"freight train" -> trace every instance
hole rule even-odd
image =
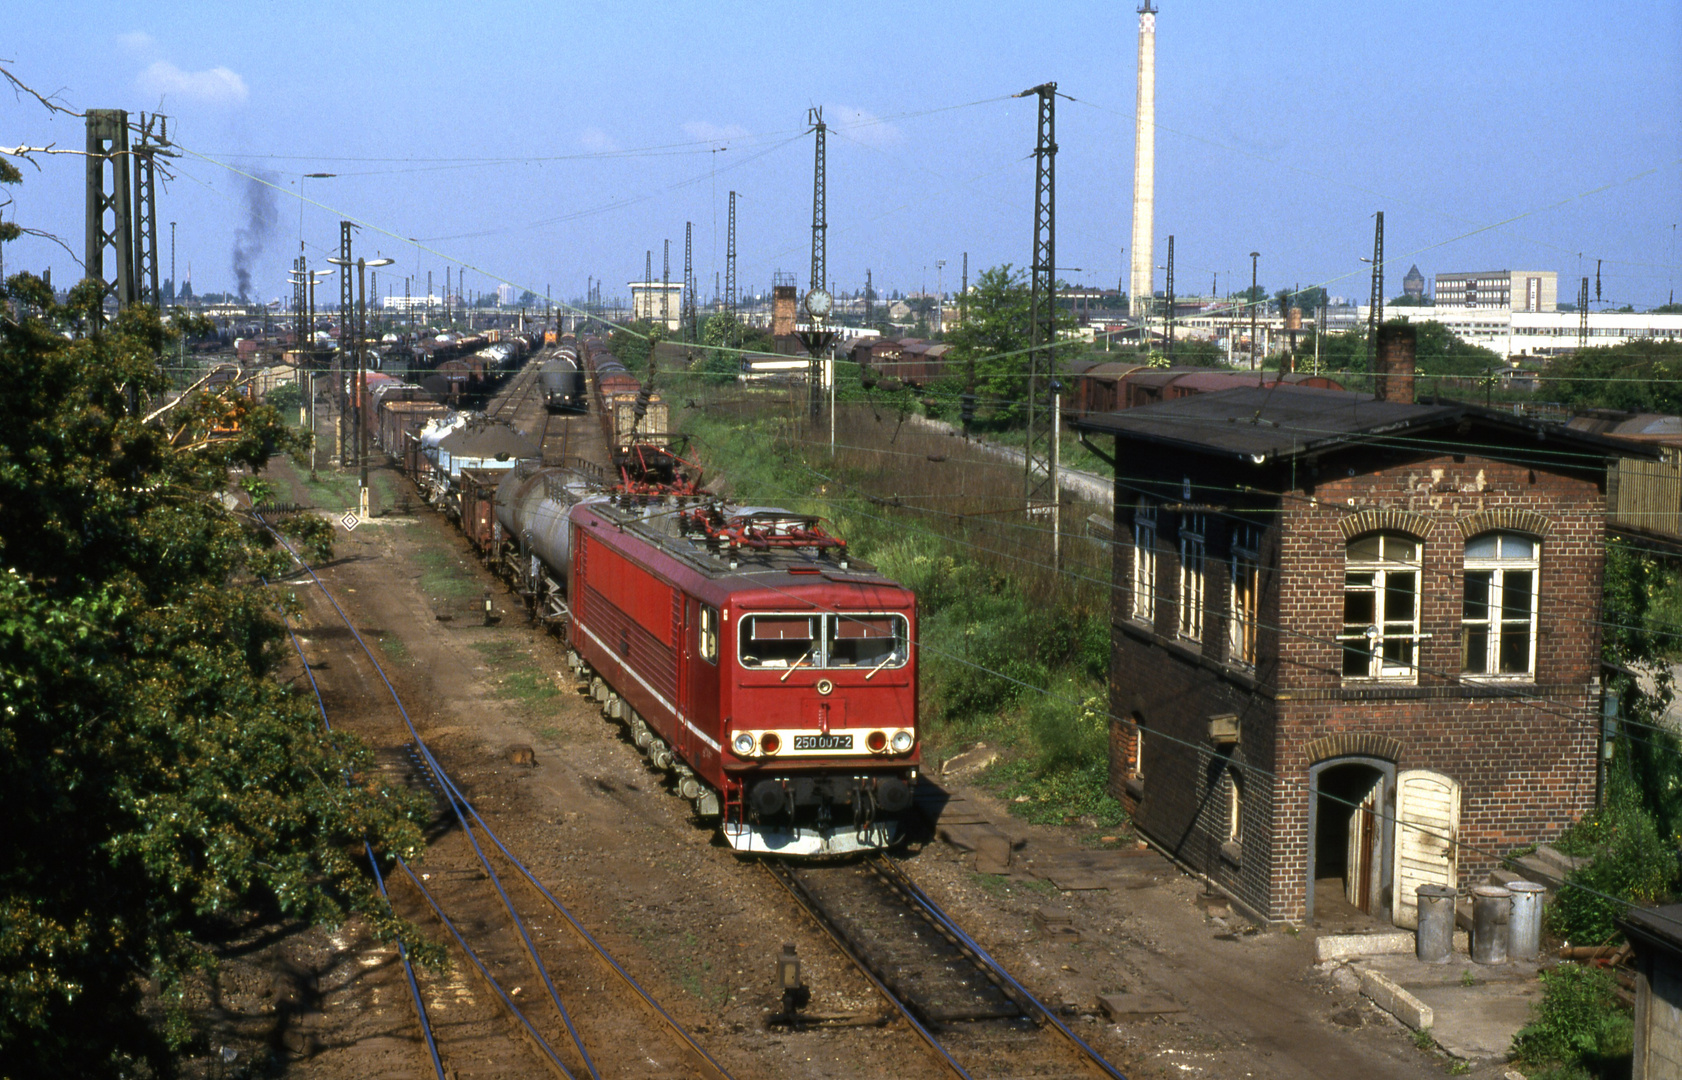
[[[482,453],[497,446],[517,454],[498,425],[477,425],[435,403],[394,400],[381,403],[380,440],[433,502],[454,517],[481,558],[523,598],[533,619],[564,636],[570,665],[656,768],[671,775],[677,792],[738,851],[812,857],[883,848],[899,840],[920,769],[915,595],[858,560],[814,518],[771,507],[740,506],[699,492],[696,473],[669,448],[665,405],[649,386],[637,382],[600,341],[577,344],[616,475],[578,463],[546,466],[535,452],[511,461]]]

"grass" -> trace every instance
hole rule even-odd
[[[440,544],[428,544],[420,547],[415,554],[415,561],[421,566],[420,587],[427,596],[439,599],[462,599],[482,593],[480,586],[463,573],[459,558],[453,550]]]
[[[377,639],[382,651],[393,661],[406,662],[409,657],[408,647],[402,638],[392,635],[385,635]]]
[[[824,516],[853,553],[918,593],[924,754],[935,761],[981,740],[1001,750],[1001,760],[982,780],[1013,800],[1011,810],[1032,821],[1116,829],[1126,821],[1122,807],[1106,793],[1109,547],[1077,532],[1064,538],[1059,566],[1054,564],[1049,528],[1022,513],[1022,466],[1001,461],[962,439],[904,423],[899,413],[864,403],[837,408],[835,450],[831,456],[827,426],[809,426],[788,391],[719,389],[692,382],[667,391],[671,401],[696,403],[673,412],[702,462],[730,462],[724,476],[731,498]],[[1065,501],[1064,521],[1078,524],[1104,507]]]
[[[562,692],[550,677],[533,663],[529,654],[519,642],[510,640],[477,641],[473,646],[499,674],[499,685],[506,697],[533,705],[542,704],[560,696]],[[558,738],[560,733],[556,730],[553,737]]]

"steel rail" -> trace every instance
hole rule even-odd
[[[654,1012],[670,1031],[697,1059],[698,1069],[713,1080],[732,1080],[730,1074],[657,1002],[568,909],[500,840],[483,821],[476,809],[462,797],[453,784],[449,783],[449,790],[485,830],[487,836],[530,885],[559,913],[563,916],[574,931],[642,1003]]]
[[[874,973],[843,932],[827,916],[785,863],[779,860],[760,860],[771,877],[793,897],[802,909],[830,938],[838,948],[907,1022],[952,1074],[965,1080],[973,1080],[970,1073],[956,1061],[929,1029],[917,1019],[907,1004]]]
[[[505,1007],[521,1025],[521,1029],[542,1053],[547,1063],[565,1080],[576,1080],[550,1044],[535,1027],[491,973],[477,955],[456,926],[443,911],[435,898],[405,861],[399,859],[397,863],[440,921],[449,932],[487,985],[496,992]]]
[[[956,937],[1001,979],[1021,995],[1085,1057],[1115,1080],[1126,1080],[1125,1076],[1076,1034],[1019,982],[977,942],[957,925],[928,895],[886,856],[876,855],[870,859],[871,866],[895,883],[933,919]]]
[[[648,1007],[654,1011],[689,1052],[696,1056],[700,1071],[715,1080],[731,1080],[730,1075],[623,967],[612,955],[504,844],[455,784],[420,736],[390,679],[347,613],[313,569],[281,534],[266,522],[262,522],[313,581],[337,613],[367,657],[392,697],[414,744],[451,804],[458,819],[472,842],[472,831],[462,814],[463,809],[474,818],[487,837],[520,873],[568,922],[573,929],[638,997]],[[474,848],[512,913],[512,905],[482,849],[473,841]],[[532,951],[532,958],[541,971],[544,967],[522,926],[521,931]],[[587,1064],[591,1061],[580,1042],[579,1048]],[[542,976],[547,984],[548,976],[545,969]],[[413,875],[400,860],[406,873]],[[595,1065],[589,1064],[593,1075]]]
[[[559,1060],[549,1043],[537,1032],[528,1019],[466,944],[461,934],[415,877],[405,861],[399,858],[395,862],[415,884],[445,927],[456,939],[488,985],[498,994],[547,1059],[560,1068],[565,1080],[576,1080]],[[404,963],[407,980],[435,1071],[440,1080],[447,1080],[433,1032],[425,1011],[424,1003],[406,947],[399,940],[398,947]],[[332,730],[320,688],[289,620],[282,615],[283,623],[307,675],[326,730]],[[389,902],[389,894],[370,843],[365,840],[365,848],[381,895]]]
[[[439,1080],[447,1079],[409,953],[400,939],[397,944],[405,975],[430,1059]],[[319,686],[300,643],[286,615],[282,612],[282,624],[290,639],[308,679],[320,713],[324,729],[331,733],[332,728]],[[365,850],[381,896],[389,904],[389,896],[371,844],[365,840]]]
[[[479,844],[457,801],[452,798],[450,807],[505,908],[523,944],[534,973],[544,985],[592,1080],[601,1080],[600,1074],[536,947],[523,919],[516,910],[494,867]],[[300,559],[300,563],[335,609],[390,693],[410,733],[441,790],[453,790],[453,785],[446,789],[448,779],[441,766],[421,740],[391,681],[350,618],[312,568]],[[296,559],[298,554],[286,545]]]

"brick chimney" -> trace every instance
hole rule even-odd
[[[1387,324],[1378,327],[1376,346],[1376,370],[1373,374],[1375,395],[1378,400],[1412,405],[1415,400],[1415,375],[1416,331],[1413,326],[1404,324]]]
[[[773,312],[772,331],[773,337],[781,337],[794,334],[796,327],[796,287],[789,285],[775,285],[773,289]]]

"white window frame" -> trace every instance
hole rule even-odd
[[[1228,660],[1236,665],[1248,668],[1256,667],[1259,646],[1260,583],[1261,579],[1261,529],[1256,525],[1239,525],[1233,529],[1229,580]],[[1239,583],[1247,575],[1253,583],[1250,606],[1243,605]]]
[[[1157,569],[1155,548],[1157,520],[1155,506],[1141,498],[1136,504],[1134,513],[1132,594],[1130,615],[1135,620],[1154,625]]]
[[[1205,538],[1207,524],[1205,515],[1200,513],[1188,513],[1181,516],[1179,534],[1180,555],[1178,633],[1181,638],[1201,643],[1204,628],[1206,547]]]
[[[1229,764],[1226,770],[1227,786],[1227,831],[1226,842],[1241,846],[1243,838],[1242,818],[1244,797],[1243,782],[1235,765]]]
[[[1345,681],[1417,682],[1419,644],[1427,636],[1420,633],[1423,571],[1423,541],[1402,533],[1376,533],[1357,537],[1346,544],[1343,631],[1340,635],[1340,670]],[[1388,611],[1391,600],[1390,578],[1409,574],[1413,575],[1412,611]],[[1348,607],[1350,595],[1372,594],[1371,621],[1364,627],[1349,622]],[[1371,649],[1366,672],[1347,671],[1350,660],[1349,649],[1369,641]],[[1353,548],[1376,538],[1380,543],[1380,556],[1376,559],[1351,558]],[[1401,551],[1411,544],[1413,559],[1389,558],[1392,543]],[[1351,579],[1370,575],[1370,582],[1352,587]]]
[[[1534,537],[1512,532],[1490,532],[1468,539],[1463,568],[1461,632],[1462,653],[1461,678],[1470,681],[1535,681],[1537,656],[1541,542]],[[1530,575],[1528,611],[1520,618],[1512,618],[1506,608],[1508,574],[1525,573]],[[1523,632],[1527,637],[1524,671],[1501,671],[1502,641],[1512,632]],[[1467,599],[1473,576],[1488,574],[1488,588],[1481,618],[1468,618]],[[1470,670],[1470,636],[1475,629],[1483,632],[1482,670]],[[1494,556],[1471,555],[1470,550],[1478,541],[1495,541],[1496,551]],[[1509,556],[1506,549],[1522,545],[1529,550],[1527,555]]]

